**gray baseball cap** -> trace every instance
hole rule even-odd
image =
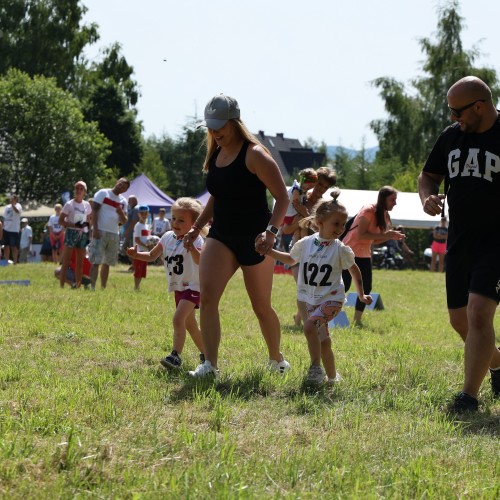
[[[211,99],[205,107],[204,116],[204,120],[199,126],[205,126],[213,130],[217,130],[221,128],[231,119],[240,119],[240,110],[237,101],[233,98],[223,94],[219,94]]]

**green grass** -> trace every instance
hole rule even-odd
[[[456,422],[441,409],[462,384],[463,344],[447,323],[443,275],[419,271],[375,271],[374,290],[382,295],[385,311],[367,311],[363,328],[333,329],[332,335],[337,367],[345,381],[332,388],[309,390],[302,383],[309,364],[306,343],[301,331],[293,326],[295,288],[291,276],[276,275],[273,302],[282,322],[282,349],[293,368],[285,378],[265,372],[266,349],[238,272],[229,285],[220,308],[223,332],[220,354],[221,379],[219,385],[187,379],[186,372],[197,364],[197,351],[189,338],[185,344],[183,372],[172,374],[160,370],[159,359],[171,348],[173,296],[167,293],[163,268],[150,267],[140,293],[133,292],[133,279],[124,266],[112,268],[107,291],[59,290],[50,263],[0,268],[0,279],[31,279],[31,286],[0,286],[0,497],[13,498],[281,498],[500,498],[500,402],[493,400],[487,380],[482,384],[480,413]]]

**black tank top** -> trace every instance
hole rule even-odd
[[[250,142],[245,142],[235,160],[226,167],[217,167],[216,162],[220,149],[216,151],[210,160],[206,183],[208,190],[214,199],[214,210],[212,227],[220,234],[228,235],[256,235],[265,230],[271,215],[267,202],[266,187],[255,174],[251,173],[246,166],[246,153]]]

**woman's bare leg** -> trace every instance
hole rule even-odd
[[[228,282],[239,266],[233,253],[221,242],[212,238],[207,238],[200,259],[200,325],[205,358],[212,366],[217,367],[218,357],[218,351],[221,335],[219,311],[219,302]]]

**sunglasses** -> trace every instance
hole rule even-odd
[[[448,107],[452,115],[457,118],[460,118],[463,112],[468,109],[475,105],[478,102],[484,102],[487,100],[483,99],[478,99],[460,108],[453,108],[449,106]]]

